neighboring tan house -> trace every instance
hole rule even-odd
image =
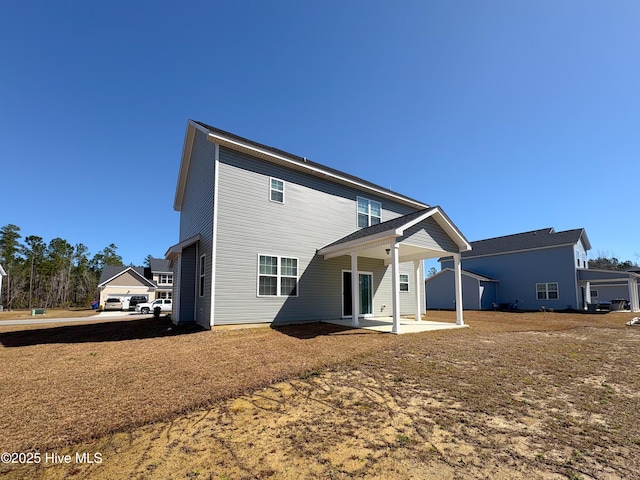
[[[474,279],[477,284],[463,282],[463,306],[470,309],[515,308],[523,310],[535,310],[546,309],[563,310],[567,309],[582,310],[602,300],[591,297],[595,285],[613,286],[624,282],[632,310],[638,311],[638,274],[631,272],[615,272],[588,269],[587,253],[591,246],[584,228],[557,232],[552,227],[538,230],[471,242],[472,250],[462,253],[463,277]],[[454,309],[455,301],[448,289],[452,283],[449,271],[454,262],[450,257],[439,258],[442,271],[425,281],[427,304],[428,309]]]
[[[151,258],[149,267],[117,266],[105,266],[102,271],[98,286],[99,294],[99,306],[104,308],[104,303],[107,298],[118,298],[124,303],[123,308],[128,309],[131,296],[145,296],[148,302],[160,298],[172,298],[173,274],[168,260]]]
[[[174,209],[180,212],[180,241],[166,252],[175,273],[172,319],[176,323],[196,322],[205,327],[226,324],[314,321],[350,317],[354,326],[361,316],[392,316],[394,333],[400,330],[399,314],[420,315],[424,310],[424,259],[452,255],[456,258],[470,247],[463,235],[442,210],[362,179],[291,154],[194,121],[188,121],[175,198]],[[462,312],[459,308],[456,323],[463,324]],[[401,168],[399,161],[391,168]]]

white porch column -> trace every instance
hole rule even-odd
[[[456,313],[456,325],[464,325],[463,314],[462,284],[461,268],[460,261],[460,254],[453,254],[454,262],[455,295]]]
[[[415,320],[420,322],[422,308],[421,301],[421,297],[420,293],[424,285],[424,278],[420,279],[420,262],[423,260],[414,260],[414,267],[415,289]]]
[[[390,246],[391,247],[392,267],[392,308],[393,322],[392,333],[400,334],[400,314],[399,275],[399,245],[397,242],[393,242]]]
[[[351,256],[351,281],[352,303],[352,320],[351,324],[354,328],[359,326],[359,303],[360,305],[359,296],[359,277],[358,268],[357,253],[352,251]]]
[[[628,282],[629,292],[630,308],[632,312],[636,312],[640,311],[637,280],[634,278],[629,278]]]
[[[584,286],[584,303],[585,301],[584,310],[588,309],[588,306],[591,302],[590,281],[587,281]]]

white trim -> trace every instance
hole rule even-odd
[[[400,312],[399,277],[399,243],[394,240],[390,245],[392,264],[392,316],[393,320],[392,333],[400,334]]]
[[[281,204],[285,204],[285,188],[286,182],[283,180],[279,178],[275,177],[269,177],[269,201],[274,203]],[[282,193],[282,201],[273,200],[272,196],[272,192],[275,192],[273,191],[277,192]],[[273,180],[277,181],[282,183],[282,189],[281,191],[273,188],[272,184]]]
[[[414,294],[415,308],[415,321],[421,321],[421,312],[423,308],[427,308],[421,303],[421,293],[424,286],[424,275],[422,267],[424,262],[420,260],[414,260],[414,270],[415,290]]]
[[[210,309],[210,316],[209,323],[212,328],[215,323],[215,306],[216,284],[217,243],[218,221],[218,213],[219,209],[218,202],[219,177],[220,173],[219,164],[219,145],[214,143],[214,170],[213,201],[212,236],[211,259],[211,286]]]
[[[198,125],[193,122],[189,121],[187,125],[187,130],[185,133],[185,138],[183,146],[183,150],[181,158],[181,162],[179,170],[178,183],[174,199],[174,211],[180,211],[182,206],[188,173],[195,137],[195,129],[199,127]],[[185,174],[181,175],[184,170]]]
[[[454,282],[455,296],[456,318],[456,325],[464,325],[463,314],[463,302],[462,283],[461,254],[454,254]]]
[[[329,259],[340,256],[349,254],[354,251],[359,251],[375,247],[389,244],[389,242],[396,238],[391,229],[383,232],[365,237],[360,238],[343,243],[318,250],[318,254],[324,256],[324,259]]]
[[[368,275],[371,277],[372,294],[371,295],[371,314],[364,314],[360,312],[360,301],[359,297],[360,293],[359,288],[357,289],[358,293],[358,318],[370,318],[375,316],[374,292],[373,291],[373,272],[369,271],[365,271],[357,270],[357,274]],[[350,273],[353,271],[350,269],[341,269],[341,318],[352,318],[354,315],[344,315],[344,273]],[[353,300],[353,292],[352,294],[352,302]],[[359,283],[359,277],[358,280]],[[352,310],[353,313],[353,307]]]
[[[299,289],[300,271],[300,262],[298,257],[283,255],[277,255],[269,253],[258,253],[257,256],[256,283],[256,298],[294,298],[300,295]],[[282,278],[295,278],[290,275],[282,275],[282,258],[296,260],[296,280],[295,295],[283,295],[281,289],[281,282]],[[262,276],[273,277],[277,279],[276,290],[276,295],[270,295],[260,294],[260,277]],[[260,256],[271,257],[275,257],[277,260],[277,272],[275,275],[271,274],[260,274]]]
[[[182,254],[182,250],[187,247],[197,242],[201,239],[201,234],[196,235],[191,237],[169,248],[165,254],[165,258],[171,260],[178,256]]]

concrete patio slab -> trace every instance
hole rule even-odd
[[[454,323],[439,322],[426,320],[416,321],[412,319],[400,318],[400,334],[411,333],[449,329],[464,328],[469,325],[457,325]],[[392,333],[393,321],[392,317],[377,317],[373,318],[363,318],[359,319],[360,326],[351,328],[358,328],[386,333]],[[351,327],[351,319],[338,319],[336,320],[325,320],[324,323],[330,323],[347,327]]]

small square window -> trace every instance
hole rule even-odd
[[[274,178],[270,178],[270,201],[278,203],[284,203],[284,181]]]

